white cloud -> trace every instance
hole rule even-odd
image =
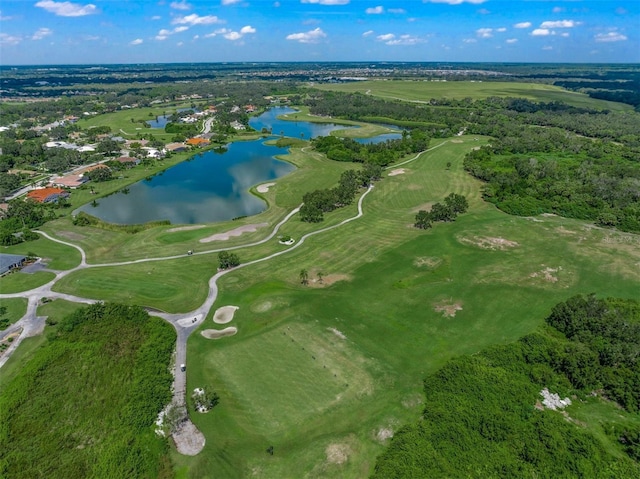
[[[170,8],[178,10],[189,10],[193,7],[192,6],[184,0],[183,0],[179,2],[175,1],[170,3]]]
[[[379,35],[375,38],[380,41],[389,41],[394,39],[395,37],[395,35],[391,33],[386,34]]]
[[[240,2],[242,0],[222,0],[221,3],[224,6],[232,5]]]
[[[397,14],[405,14],[406,12],[407,11],[401,8],[390,8],[386,10],[388,13]]]
[[[58,16],[73,17],[85,16],[98,13],[97,7],[93,4],[82,5],[69,2],[57,2],[50,0],[44,0],[36,3],[35,6],[45,9],[45,10]]]
[[[234,41],[242,38],[242,36],[239,32],[233,31],[224,34],[224,38],[225,38],[228,40]]]
[[[185,43],[181,41],[176,44],[179,48],[180,47],[184,45],[184,44]]]
[[[218,33],[223,35],[225,39],[233,41],[238,40],[242,38],[247,34],[251,34],[256,33],[256,29],[249,25],[248,25],[241,28],[239,32],[237,31],[231,31],[224,29]],[[209,34],[214,37],[216,32],[214,32],[214,35]]]
[[[151,20],[157,21],[155,20],[160,20],[162,17],[158,15],[154,15],[156,16],[151,17]]]
[[[478,10],[478,13],[483,15],[487,15],[491,13],[488,9],[482,8]]]
[[[554,12],[552,13],[560,13],[565,11],[566,9],[563,7],[554,7],[552,11]]]
[[[503,27],[501,27],[496,29],[496,32],[498,32],[502,33],[507,31],[507,28]]]
[[[138,45],[143,43],[143,40],[139,38],[130,42],[130,45]]]
[[[580,24],[580,22],[576,22],[572,20],[561,20],[559,21],[546,21],[541,24],[540,28],[546,29],[553,28],[572,28]]]
[[[518,41],[518,39],[512,38],[511,39],[507,39],[506,42],[506,43],[511,44],[517,43]]]
[[[414,45],[423,41],[419,38],[411,35],[405,34],[398,38],[390,40],[385,43],[388,45]]]
[[[220,28],[222,29],[218,29],[208,34],[205,34],[204,37],[206,38],[210,38],[214,37],[218,35],[223,35],[231,31],[225,28]]]
[[[157,35],[153,38],[155,38],[155,40],[162,41],[167,39],[167,36],[165,35]]]
[[[606,33],[600,33],[594,36],[595,42],[611,42],[626,41],[628,37],[616,31]]]
[[[424,3],[443,3],[451,5],[458,5],[464,3],[477,4],[481,4],[488,0],[423,0]]]
[[[531,35],[536,36],[547,36],[553,33],[548,29],[545,29],[539,28],[534,30],[531,33]]]
[[[194,14],[184,16],[180,16],[173,19],[171,23],[174,24],[202,25],[223,23],[225,22],[218,17],[213,15],[201,16]]]
[[[531,22],[521,22],[513,25],[515,29],[516,28],[521,29],[529,28],[533,25],[532,24]]]
[[[7,21],[13,19],[13,17],[9,16],[3,16],[1,10],[0,12],[0,21]]]
[[[463,39],[463,42],[466,43],[470,44],[471,43],[477,43],[477,40],[473,38],[466,38],[468,39]]]
[[[189,27],[187,26],[177,26],[173,31],[173,33],[180,33],[189,29]]]
[[[240,33],[244,35],[247,34],[251,34],[256,33],[256,29],[249,25],[248,25],[241,28]]]
[[[297,41],[301,43],[315,43],[319,42],[323,38],[327,36],[319,27],[315,29],[307,32],[304,32],[291,34],[286,37],[287,40],[292,40]]]
[[[31,39],[34,40],[40,40],[52,34],[53,32],[51,29],[47,28],[39,28],[33,35]]]
[[[560,34],[560,36],[565,37],[565,38],[570,36],[571,35],[567,32],[564,32]]]
[[[349,4],[350,0],[301,0],[301,3],[315,4],[326,5],[344,5]]]
[[[373,30],[369,30],[365,32],[362,35],[363,37],[367,37],[373,34],[374,32]]]
[[[476,35],[480,38],[490,38],[494,35],[492,34],[493,30],[492,28],[480,28],[476,30]]]
[[[15,45],[19,44],[22,40],[22,38],[21,37],[8,34],[1,32],[0,33],[0,45]]]
[[[381,6],[378,6],[374,7],[368,8],[365,10],[366,14],[380,14],[384,13],[384,8]]]

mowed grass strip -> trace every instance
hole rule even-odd
[[[513,82],[481,82],[461,81],[441,82],[407,81],[398,80],[388,81],[369,80],[365,81],[340,84],[330,84],[314,85],[317,89],[364,93],[383,98],[418,102],[441,98],[478,100],[493,96],[500,97],[519,97],[541,102],[561,101],[574,106],[600,109],[621,110],[632,110],[631,106],[620,103],[591,98],[583,93],[569,91],[557,86],[535,83]]]
[[[27,298],[4,298],[0,300],[0,308],[6,308],[6,312],[4,315],[0,315],[0,319],[4,319],[8,320],[8,325],[12,324],[19,320],[26,313],[27,307]],[[0,330],[7,328],[1,325],[0,325]]]
[[[56,270],[68,270],[78,265],[81,260],[80,252],[76,249],[66,245],[52,241],[40,235],[39,239],[6,247],[3,250],[4,253],[28,255],[32,254],[42,259],[48,268]],[[66,241],[64,238],[59,238]]]
[[[3,294],[16,293],[33,289],[43,285],[55,278],[55,274],[47,271],[40,271],[33,273],[26,273],[19,271],[15,271],[0,278],[0,290]]]

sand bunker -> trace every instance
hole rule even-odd
[[[530,274],[529,277],[534,278],[541,278],[548,282],[554,283],[558,281],[558,277],[554,274],[562,270],[562,267],[554,268],[546,267],[541,270]]]
[[[193,230],[200,229],[205,227],[205,225],[191,225],[187,226],[184,226],[171,228],[165,231],[167,232],[171,232],[188,231]]]
[[[201,334],[204,337],[208,339],[218,339],[229,336],[234,336],[237,332],[237,327],[228,327],[221,330],[209,329],[202,331]]]
[[[444,317],[455,317],[457,311],[463,310],[461,301],[455,302],[450,300],[446,300],[435,304],[433,309],[437,312],[442,312]]]
[[[241,235],[247,232],[255,232],[258,228],[264,227],[268,225],[268,223],[261,223],[259,224],[255,224],[245,225],[234,229],[224,233],[215,234],[211,236],[199,240],[200,243],[206,243],[216,241],[226,241],[232,237],[236,237]]]
[[[218,324],[224,324],[228,323],[233,320],[235,312],[240,307],[230,305],[218,308],[214,314],[213,321]]]
[[[395,176],[400,175],[405,173],[407,171],[403,168],[398,168],[400,169],[395,169],[391,171],[388,175],[389,176]]]
[[[270,183],[265,183],[260,185],[256,188],[259,193],[266,193],[268,192],[270,187],[275,185],[276,184],[272,182]]]
[[[496,250],[502,250],[519,246],[517,242],[508,240],[500,237],[489,237],[476,236],[469,238],[459,238],[459,241],[464,244],[471,244],[479,247],[483,249]]]
[[[344,464],[348,459],[350,451],[351,453],[349,446],[345,444],[330,444],[325,451],[328,462],[334,464]]]

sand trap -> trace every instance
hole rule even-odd
[[[239,236],[247,232],[255,232],[258,228],[264,227],[268,225],[268,223],[262,223],[256,224],[245,225],[234,229],[224,233],[215,234],[213,235],[199,240],[200,243],[206,243],[216,241],[225,241],[233,237]]]
[[[235,312],[240,307],[229,305],[231,306],[226,306],[218,308],[214,314],[213,321],[218,324],[224,324],[228,323],[233,320]]]
[[[205,227],[205,225],[191,225],[187,226],[184,226],[171,228],[165,231],[168,232],[175,232],[184,231],[195,230],[200,229]]]
[[[330,444],[325,451],[328,462],[334,464],[344,464],[348,459],[350,451],[351,453],[349,446],[345,444]]]
[[[458,238],[461,243],[471,244],[479,247],[483,249],[496,250],[502,250],[519,246],[517,242],[508,240],[500,237],[485,237],[476,236],[469,238]]]
[[[463,309],[461,301],[455,302],[449,300],[445,300],[435,304],[433,309],[437,312],[443,312],[443,317],[455,317],[457,312]]]
[[[228,327],[221,330],[209,329],[202,331],[201,334],[204,337],[208,339],[217,339],[229,336],[234,336],[237,332],[237,327]]]
[[[262,184],[260,185],[256,188],[259,193],[266,193],[268,192],[270,187],[274,186],[276,184],[273,182],[269,183]]]
[[[388,175],[389,176],[395,176],[403,174],[407,173],[405,172],[407,171],[403,168],[398,168],[400,169],[395,169],[391,171]]]

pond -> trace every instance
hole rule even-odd
[[[187,161],[174,166],[155,176],[132,185],[124,192],[119,192],[107,197],[97,199],[95,206],[87,203],[78,209],[108,222],[120,224],[136,224],[160,220],[168,220],[174,224],[196,224],[230,220],[236,217],[254,215],[264,211],[267,205],[263,200],[248,192],[251,187],[286,175],[296,167],[291,164],[275,159],[275,155],[285,155],[288,149],[265,145],[263,140],[231,143],[223,153],[209,151],[195,155]],[[280,106],[250,120],[250,126],[259,131],[264,127],[272,130],[275,137],[281,134],[286,136],[310,138],[327,135],[334,130],[352,127],[334,124],[316,124],[308,122],[293,122],[276,119],[278,115],[295,114],[296,110]],[[376,142],[402,136],[393,133],[361,140],[365,142]]]
[[[85,204],[77,210],[84,211],[105,221],[120,224],[136,224],[159,220],[168,220],[174,224],[198,224],[229,220],[241,216],[258,214],[266,208],[266,203],[247,191],[252,186],[281,177],[294,170],[294,165],[275,159],[273,155],[285,155],[288,149],[264,145],[262,140],[229,144],[227,151],[221,154],[211,151],[204,152],[157,175],[130,186],[127,193],[121,192],[97,200],[97,206]]]

